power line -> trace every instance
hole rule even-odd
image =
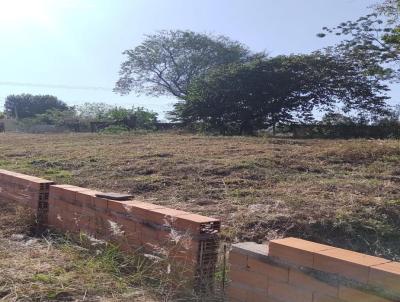
[[[31,87],[51,88],[58,89],[64,89],[85,90],[93,90],[112,91],[112,88],[99,86],[75,86],[71,85],[53,84],[44,84],[36,83],[16,82],[0,81],[0,86],[10,86]]]

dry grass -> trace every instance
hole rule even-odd
[[[222,218],[224,236],[230,241],[249,240],[261,241],[286,235],[293,235],[321,242],[400,260],[400,140],[302,140],[237,137],[212,137],[171,133],[133,134],[119,135],[73,134],[48,135],[0,134],[0,167],[32,174],[65,183],[99,189],[133,193],[138,198],[150,199],[156,203]]]
[[[182,265],[174,266],[169,254],[181,249],[186,237],[171,238],[169,245],[163,248],[162,252],[163,256],[147,255],[138,251],[128,254],[121,252],[117,247],[82,234],[72,237],[67,234],[46,233],[36,237],[32,235],[35,227],[32,223],[34,219],[30,212],[14,204],[0,202],[0,301],[12,302],[17,301],[134,301],[142,302],[171,301],[220,301],[218,291],[201,294],[193,291],[187,272]]]
[[[152,298],[152,294],[137,283],[130,282],[128,278],[116,273],[115,270],[121,268],[121,263],[117,263],[116,259],[119,255],[116,249],[104,248],[94,249],[75,244],[61,236],[31,237],[29,236],[32,225],[25,210],[11,205],[0,203],[0,301],[134,301],[160,301]]]

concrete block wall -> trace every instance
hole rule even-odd
[[[400,263],[377,257],[371,256],[295,238],[286,238],[270,241],[268,246],[254,243],[241,243],[234,245],[229,256],[230,269],[229,274],[230,283],[227,289],[227,296],[229,301],[244,302],[256,301],[275,302],[379,302],[400,301]]]
[[[52,185],[50,189],[49,208],[49,227],[65,232],[84,233],[95,238],[116,243],[123,249],[129,251],[139,251],[162,255],[168,253],[168,258],[179,264],[188,274],[197,277],[198,281],[209,280],[213,277],[218,257],[218,234],[220,230],[220,222],[216,219],[139,201],[138,200],[118,201],[96,197],[100,192],[69,185]]]
[[[3,200],[9,202],[14,202],[20,205],[31,208],[36,214],[38,223],[43,225],[47,223],[48,202],[50,185],[54,184],[54,182],[39,178],[23,174],[0,169],[0,201]]]

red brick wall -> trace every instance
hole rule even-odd
[[[0,201],[13,202],[32,208],[35,212],[41,225],[67,232],[78,234],[84,233],[94,238],[115,243],[126,251],[140,251],[159,255],[175,262],[186,271],[186,273],[197,278],[196,282],[209,282],[213,277],[215,271],[219,244],[218,237],[220,229],[220,222],[216,219],[160,206],[135,200],[125,201],[117,201],[96,197],[97,191],[69,185],[55,185],[50,181],[31,176],[4,170],[0,170]]]
[[[13,202],[20,204],[18,205],[26,206],[34,210],[37,215],[38,222],[45,225],[47,218],[49,191],[50,185],[54,183],[54,182],[31,176],[0,169],[0,201]]]
[[[95,238],[116,243],[123,249],[129,251],[135,251],[139,250],[168,257],[179,264],[192,275],[198,276],[199,280],[211,279],[215,269],[217,259],[218,243],[217,237],[220,227],[220,222],[216,219],[135,200],[125,201],[118,201],[95,197],[99,192],[69,185],[54,185],[50,187],[49,208],[49,226],[64,232],[84,233]]]
[[[292,238],[270,241],[269,246],[252,243],[241,243],[233,246],[229,259],[230,267],[229,276],[231,280],[227,290],[229,301],[245,302],[256,301],[289,302],[375,302],[400,301],[400,263],[384,259],[299,239]]]

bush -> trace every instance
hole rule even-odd
[[[116,106],[112,106],[104,103],[86,103],[83,105],[77,107],[77,114],[79,118],[95,122],[102,122],[107,123],[110,125],[123,125],[130,129],[134,129],[155,130],[157,122],[157,113],[146,109],[142,107],[133,107],[130,109]]]

